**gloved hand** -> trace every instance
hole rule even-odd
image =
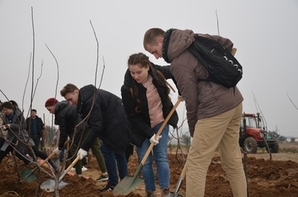
[[[150,143],[154,143],[154,145],[157,145],[159,143],[159,139],[162,138],[162,135],[159,135],[156,140],[156,134],[155,134],[150,138],[149,142],[150,140]]]
[[[56,154],[56,155],[60,155],[61,151],[61,149],[60,151],[58,147],[52,152]]]
[[[178,95],[178,99],[182,100],[180,101],[183,102],[184,100],[184,98],[180,95]]]
[[[83,150],[85,149],[80,148],[77,154],[77,156],[80,156],[80,160],[82,160],[86,155],[87,157],[87,151]]]

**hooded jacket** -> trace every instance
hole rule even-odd
[[[193,30],[173,30],[171,35],[165,34],[164,43],[168,40],[168,47],[163,43],[163,54],[166,54],[168,59],[171,64],[171,72],[175,78],[180,92],[186,103],[187,117],[191,136],[193,136],[195,125],[198,120],[215,116],[232,109],[238,105],[243,101],[243,97],[237,87],[227,88],[219,84],[200,80],[208,78],[208,72],[204,67],[187,49],[195,39]],[[213,36],[206,34],[200,34],[198,35],[213,39],[219,42],[229,50],[232,51],[233,44],[229,39],[218,36]]]
[[[86,120],[90,128],[89,132],[81,146],[84,150],[88,150],[91,146],[95,138],[98,137],[111,149],[115,152],[119,154],[123,154],[128,146],[129,145],[130,131],[127,118],[125,113],[121,99],[115,95],[105,90],[99,89],[92,85],[88,85],[83,87],[79,90],[79,94],[77,106],[78,112],[82,115],[81,118]]]
[[[150,139],[154,133],[151,127],[149,114],[148,109],[148,104],[146,94],[146,88],[141,84],[136,83],[130,73],[128,69],[127,70],[124,77],[124,83],[121,88],[121,93],[125,111],[131,126],[132,134],[130,142],[136,146],[141,147],[142,143],[146,138]],[[173,107],[172,102],[168,102],[168,98],[167,87],[163,87],[157,83],[157,77],[159,78],[158,80],[166,80],[158,74],[156,69],[160,70],[163,74],[166,79],[171,79],[176,82],[173,77],[170,71],[170,66],[160,66],[152,64],[148,72],[153,77],[153,83],[157,90],[160,96],[163,107],[163,115],[164,119],[165,119]],[[177,127],[178,117],[176,110],[167,123],[175,128]],[[141,101],[140,102],[139,113],[135,109],[137,105],[137,100]],[[134,90],[134,84],[136,85],[138,93],[137,95],[133,95],[136,93],[131,91]]]
[[[22,112],[18,109],[17,109],[12,113],[14,113],[12,119],[10,120],[3,112],[2,116],[3,124],[10,124],[10,129],[7,130],[7,133],[6,140],[10,142],[14,143],[18,142],[16,148],[17,146],[17,150],[18,150],[24,155],[26,154],[28,150],[26,146],[27,142],[31,147],[35,145],[33,141],[29,136],[26,130],[26,124],[25,119]],[[5,141],[1,148],[2,151],[5,151],[9,145],[9,143]],[[19,142],[18,138],[20,139]]]
[[[66,101],[61,101],[56,104],[55,109],[55,125],[59,125],[60,130],[60,134],[58,146],[60,150],[62,150],[66,141],[68,137],[69,136],[72,140],[77,141],[81,135],[83,130],[88,127],[86,123],[80,118],[80,116],[77,111],[77,106],[73,105],[71,105]],[[74,130],[77,124],[79,124],[80,122],[81,124],[77,126],[76,131]],[[75,136],[73,136],[75,131],[76,132]]]

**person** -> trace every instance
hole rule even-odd
[[[117,184],[119,179],[118,176],[122,179],[127,175],[127,161],[125,155],[126,150],[129,145],[130,135],[130,130],[128,122],[121,99],[117,96],[105,90],[96,88],[94,85],[87,85],[79,89],[73,84],[69,83],[64,86],[60,93],[70,104],[77,105],[77,110],[81,115],[82,119],[87,121],[90,129],[78,152],[81,159],[87,155],[87,151],[90,147],[93,141],[98,137],[101,141],[101,150],[104,156],[109,176],[108,182],[106,186],[98,191],[100,192],[107,191],[112,191]],[[118,167],[118,173],[116,172]]]
[[[59,156],[61,152],[64,148],[65,143],[68,137],[74,141],[73,145],[70,150],[71,155],[75,155],[78,146],[82,135],[83,140],[89,129],[87,125],[82,120],[77,112],[75,105],[68,105],[70,104],[66,101],[57,102],[59,101],[55,98],[50,98],[46,100],[45,105],[46,109],[51,113],[55,115],[55,125],[59,125],[60,131],[60,136],[57,148],[53,152]],[[100,176],[96,181],[108,181],[108,176],[107,171],[104,159],[101,151],[100,150],[100,146],[98,138],[96,138],[91,147],[92,152],[96,159],[102,172]],[[75,164],[75,169],[77,176],[81,177],[83,169],[82,159]],[[78,125],[78,127],[75,126]]]
[[[7,133],[7,130],[3,130],[1,126],[0,128],[0,138],[2,138],[6,137]],[[2,102],[0,99],[0,117],[1,117],[2,117]],[[0,125],[3,125],[3,120],[0,118]]]
[[[156,59],[163,58],[166,62],[171,63],[171,72],[177,81],[178,88],[186,103],[187,117],[190,133],[193,138],[187,159],[186,186],[186,196],[190,197],[194,196],[203,197],[205,190],[206,174],[217,146],[219,149],[223,168],[227,175],[234,197],[247,197],[247,185],[243,168],[241,151],[238,143],[239,137],[239,130],[241,119],[243,97],[237,87],[227,88],[219,84],[204,80],[208,77],[208,73],[204,66],[186,49],[191,45],[194,40],[195,33],[191,30],[170,29],[166,31],[159,28],[152,28],[147,30],[144,35],[143,46],[145,50],[154,55]],[[198,34],[215,40],[216,40],[225,46],[228,50],[232,50],[233,44],[229,39],[219,36],[214,36],[207,34]]]
[[[169,96],[170,89],[167,85],[166,81],[159,72],[163,74],[166,79],[174,79],[170,71],[170,66],[159,66],[154,64],[149,61],[149,57],[142,53],[131,54],[128,60],[128,68],[125,74],[124,83],[121,88],[121,93],[125,111],[132,127],[131,143],[135,144],[139,160],[142,160],[149,146],[152,141],[155,145],[153,148],[153,153],[149,155],[142,169],[142,174],[144,178],[146,192],[148,197],[155,196],[155,190],[156,190],[154,173],[152,163],[154,158],[156,164],[158,180],[162,192],[162,196],[170,196],[170,173],[167,152],[169,125],[177,128],[178,116],[176,111],[171,117],[168,123],[162,131],[161,135],[156,139],[155,135],[173,107],[173,105]]]
[[[3,123],[2,128],[7,131],[6,141],[2,137],[1,140],[0,158],[0,162],[8,153],[14,149],[17,149],[16,154],[19,158],[23,160],[25,164],[29,165],[32,161],[27,157],[26,158],[27,153],[34,158],[34,156],[32,152],[28,150],[27,146],[30,145],[35,155],[45,160],[48,156],[44,153],[38,150],[33,141],[29,136],[26,130],[26,123],[23,114],[19,109],[16,102],[12,101],[7,101],[2,104],[2,109],[3,113],[2,117]],[[50,159],[49,162],[55,171],[56,173],[59,169]]]
[[[27,128],[26,126],[27,132],[28,132],[30,137],[34,142],[35,146],[40,150],[42,150],[42,147],[40,147],[40,142],[43,138],[43,131],[45,128],[45,126],[41,118],[37,116],[37,110],[35,109],[31,109],[31,113],[30,117],[26,118],[26,122]]]

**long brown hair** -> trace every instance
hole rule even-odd
[[[143,53],[135,53],[130,56],[127,63],[128,63],[128,68],[130,65],[134,65],[138,64],[140,67],[141,68],[145,68],[150,67],[149,72],[151,71],[153,79],[155,79],[160,86],[162,87],[166,87],[167,89],[167,94],[171,93],[170,92],[170,88],[167,85],[165,78],[160,74],[158,72],[155,68],[151,66],[153,64],[149,61],[149,57],[147,56]],[[137,84],[135,80],[133,80],[132,88],[131,93],[133,98],[137,98],[138,96],[138,88]],[[141,101],[138,99],[136,99],[136,104],[135,111],[138,113],[142,112],[141,111]],[[168,95],[167,103],[169,102],[170,104],[170,98]]]

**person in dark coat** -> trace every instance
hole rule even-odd
[[[12,104],[15,102],[4,102],[2,105],[3,116],[2,114],[3,123],[2,128],[8,131],[7,134],[6,139],[2,145],[0,151],[0,163],[4,157],[11,151],[15,148],[17,150],[16,154],[19,158],[23,160],[25,164],[30,164],[31,162],[29,158],[25,156],[27,153],[32,156],[34,156],[32,152],[28,150],[28,146],[32,146],[31,147],[35,155],[45,160],[48,156],[44,153],[38,150],[33,141],[29,136],[26,130],[25,131],[26,125],[25,119],[22,112],[18,108],[16,104]],[[50,159],[49,162],[56,172],[59,170]]]
[[[35,145],[38,149],[42,150],[43,147],[39,147],[41,141],[43,137],[44,124],[41,118],[36,115],[37,113],[36,109],[32,109],[31,112],[31,116],[26,119],[27,131],[28,132],[31,139],[33,140]]]
[[[108,184],[104,188],[99,190],[100,192],[113,190],[118,183],[118,174],[122,180],[127,174],[127,161],[125,156],[125,152],[130,143],[130,131],[128,121],[123,107],[122,100],[117,96],[105,90],[99,89],[92,85],[87,85],[79,89],[73,84],[66,84],[60,92],[63,97],[71,104],[77,105],[78,114],[79,112],[83,120],[87,121],[90,128],[90,130],[85,139],[82,143],[78,153],[81,159],[87,155],[87,151],[96,138],[97,137],[102,140],[101,150],[104,156],[109,176]],[[118,173],[116,166],[118,167]]]
[[[55,115],[55,125],[59,125],[60,132],[59,139],[58,147],[53,151],[56,155],[60,155],[60,154],[63,149],[68,137],[74,142],[70,150],[71,155],[75,155],[77,151],[81,138],[84,139],[88,132],[89,128],[85,121],[82,121],[80,114],[77,113],[77,108],[75,105],[71,105],[66,101],[57,102],[59,101],[54,98],[49,98],[45,103],[46,109],[51,113]],[[102,172],[101,176],[96,180],[100,181],[104,181],[108,180],[108,176],[106,167],[103,155],[100,149],[99,139],[97,137],[91,147],[92,152],[96,159]],[[76,163],[75,168],[76,174],[80,177],[82,174],[82,159]]]

